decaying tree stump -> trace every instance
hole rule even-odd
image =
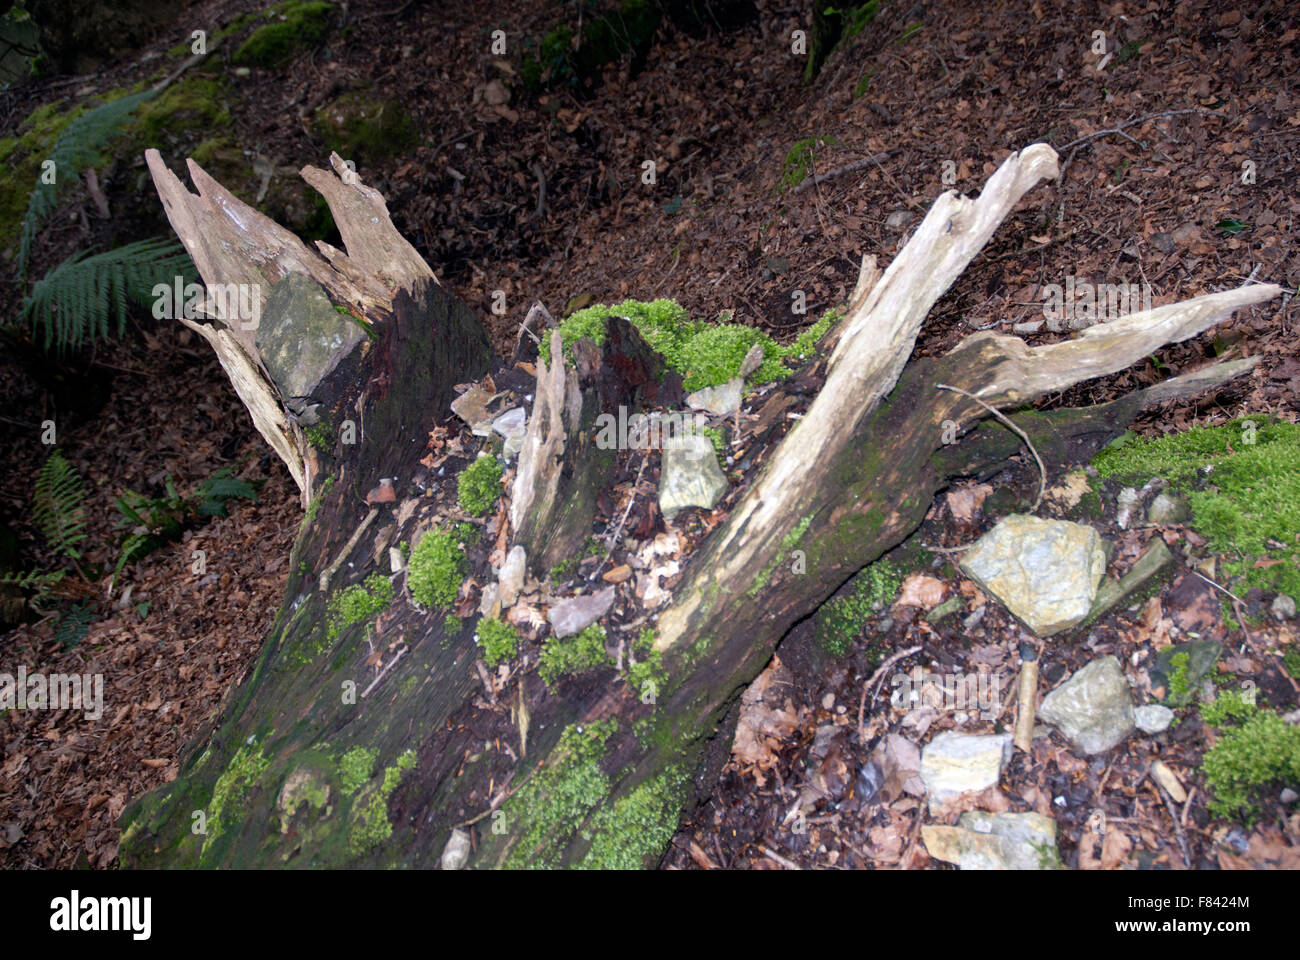
[[[441,289],[431,271],[392,226],[381,198],[334,157],[336,175],[308,167],[303,174],[329,201],[348,253],[320,244],[321,256],[226,192],[190,161],[199,197],[186,190],[151,150],[148,163],[173,224],[208,284],[253,283],[271,290],[260,299],[280,335],[231,322],[184,320],[212,343],[254,421],[313,503],[294,549],[287,593],[254,671],[233,691],[211,736],[184,762],[178,780],[135,801],[123,815],[122,860],[127,866],[432,866],[444,857],[475,866],[653,865],[685,810],[712,786],[700,760],[739,690],[761,670],[785,633],[858,571],[917,528],[936,493],[955,478],[1000,470],[1021,442],[966,394],[1007,411],[1086,379],[1121,370],[1163,345],[1197,335],[1241,307],[1278,295],[1275,285],[1253,285],[1147,311],[1087,329],[1071,341],[1031,349],[1015,337],[978,333],[941,358],[908,362],[921,321],[1023,195],[1058,169],[1055,152],[1039,143],[1007,158],[976,200],[945,192],[883,275],[867,257],[845,318],[832,334],[825,384],[805,416],[785,437],[721,525],[691,560],[655,625],[656,696],[646,698],[608,670],[596,682],[550,693],[529,667],[501,692],[479,666],[470,623],[449,636],[443,614],[398,600],[373,623],[330,630],[328,600],[339,590],[387,567],[388,550],[435,520],[405,484],[426,452],[425,438],[446,418],[453,385],[480,378],[489,365],[486,337],[467,309]],[[629,324],[611,319],[602,348],[580,341],[567,361],[554,333],[549,363],[538,362],[533,407],[505,513],[489,529],[501,542],[524,544],[535,572],[571,555],[590,531],[597,495],[613,476],[615,456],[592,443],[593,418],[614,408],[678,403],[680,390]],[[1011,414],[1052,470],[1089,457],[1150,403],[1207,390],[1251,369],[1251,360],[1217,364],[1097,407]],[[350,313],[334,328],[301,320],[321,294]],[[399,503],[367,505],[364,494],[382,477],[396,478]],[[312,444],[323,423],[333,436],[349,422],[359,431],[356,443]],[[338,335],[339,350],[304,349],[306,370],[284,348],[296,336],[318,347]],[[315,281],[293,296],[270,286],[293,273]]]

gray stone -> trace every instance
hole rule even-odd
[[[1115,656],[1105,656],[1092,661],[1045,697],[1039,710],[1040,719],[1057,727],[1071,742],[1075,748],[1088,755],[1104,752],[1118,744],[1136,728],[1129,684]]]
[[[921,764],[921,776],[929,793],[931,810],[936,810],[950,800],[964,793],[980,791],[996,784],[1012,753],[1012,734],[974,735],[946,732],[935,737],[922,751]]]
[[[338,312],[320,285],[304,274],[291,272],[273,286],[262,310],[255,337],[257,347],[269,374],[285,400],[309,398],[314,388],[367,336],[357,321]]]
[[[1293,789],[1288,787],[1283,789],[1278,797],[1283,804],[1294,804],[1300,797],[1300,793]]]
[[[1186,502],[1180,498],[1171,495],[1165,492],[1161,492],[1154,498],[1147,511],[1147,519],[1149,523],[1158,524],[1167,524],[1184,522],[1188,518],[1189,512]]]
[[[503,448],[503,457],[507,460],[511,460],[522,448],[526,432],[526,416],[524,408],[516,407],[496,418],[492,423],[492,428],[506,439]]]
[[[1121,529],[1127,529],[1133,514],[1139,502],[1139,496],[1137,490],[1132,487],[1126,487],[1121,490],[1117,496],[1116,524]]]
[[[910,213],[906,210],[897,210],[890,213],[886,220],[886,227],[892,230],[900,230],[910,221]]]
[[[1284,594],[1278,594],[1272,603],[1270,608],[1273,615],[1278,621],[1291,619],[1295,618],[1297,610],[1296,602],[1291,596]]]
[[[504,609],[514,604],[523,585],[526,569],[526,551],[522,545],[514,545],[508,553],[498,575],[499,598]]]
[[[444,848],[441,858],[441,869],[446,870],[460,870],[468,860],[471,850],[471,841],[467,832],[459,828],[454,828]]]
[[[492,431],[491,416],[487,409],[489,403],[495,395],[475,385],[451,402],[451,408],[454,413],[469,425],[475,436],[489,436]]]
[[[962,814],[957,827],[927,825],[922,827],[922,839],[932,857],[956,864],[963,870],[1032,870],[1058,868],[1060,864],[1056,846],[1056,825],[1054,819],[1035,812],[992,814],[980,811],[970,811]]]
[[[1008,611],[1039,637],[1046,637],[1075,625],[1087,617],[1107,562],[1100,537],[1092,527],[1068,521],[1051,521],[1023,515],[1012,515],[1003,519],[968,551],[959,566],[986,592],[1004,604]]]
[[[563,637],[578,633],[601,618],[612,606],[615,596],[615,587],[610,586],[594,594],[583,595],[559,601],[550,607],[548,615],[555,637]]]
[[[492,421],[492,428],[506,439],[526,431],[526,413],[523,407],[516,407],[507,411]]]
[[[1161,733],[1168,729],[1172,722],[1175,715],[1173,711],[1167,707],[1157,704],[1150,704],[1134,708],[1134,721],[1137,728],[1147,734],[1156,734]]]
[[[1164,646],[1157,654],[1151,670],[1155,684],[1168,687],[1173,673],[1173,657],[1185,652],[1188,656],[1184,677],[1186,689],[1190,693],[1184,696],[1195,696],[1194,692],[1208,674],[1222,653],[1222,645],[1215,640],[1199,640],[1181,644]],[[1180,696],[1170,688],[1169,692],[1171,699]]]
[[[693,506],[711,510],[727,489],[727,481],[720,469],[712,443],[708,437],[697,434],[686,434],[664,443],[658,504],[666,520],[672,520],[681,509]]]
[[[736,377],[719,386],[708,387],[690,394],[686,398],[688,404],[692,409],[705,410],[716,415],[728,415],[738,410],[741,404],[743,385],[742,378]]]
[[[493,609],[499,601],[499,585],[496,583],[489,583],[484,588],[481,595],[479,611],[482,616],[494,616]]]

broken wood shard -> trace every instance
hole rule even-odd
[[[259,431],[290,470],[305,506],[313,492],[306,438],[286,414],[268,374],[256,342],[258,322],[272,287],[289,274],[303,274],[320,284],[333,302],[349,306],[355,314],[373,320],[391,314],[396,290],[414,291],[420,282],[437,282],[432,270],[393,225],[381,194],[364,184],[337,154],[331,154],[331,164],[338,175],[308,165],[301,175],[326,198],[348,253],[320,242],[320,256],[289,231],[234,196],[190,158],[186,163],[198,194],[192,193],[165,165],[158,150],[150,148],[144,156],[170,222],[194,262],[210,294],[207,322],[176,318],[208,340]],[[233,315],[228,307],[233,298],[211,296],[212,290],[240,290],[232,302],[252,305],[252,316]]]

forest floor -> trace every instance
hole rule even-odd
[[[155,144],[174,171],[204,143],[222,181],[254,206],[260,184],[288,211],[295,202],[285,169],[326,163],[317,110],[352,92],[402,109],[410,130],[367,144],[359,174],[386,197],[394,222],[452,290],[478,312],[506,354],[531,303],[540,299],[558,319],[587,304],[671,296],[697,316],[756,325],[783,342],[849,294],[864,253],[888,264],[943,189],[974,193],[1011,150],[1045,141],[1061,153],[1062,177],[1033,189],[925,321],[915,352],[938,356],[973,332],[1042,319],[1045,286],[1067,282],[1148,284],[1156,306],[1257,280],[1296,290],[1300,274],[1295,222],[1300,214],[1300,41],[1294,9],[1280,3],[1101,4],[1065,13],[1032,0],[940,10],[887,2],[873,22],[834,50],[811,85],[789,36],[807,25],[803,4],[769,1],[709,29],[666,23],[639,73],[625,56],[588,79],[525,90],[521,39],[537,44],[571,11],[541,1],[348,5],[349,24],[278,68],[240,71],[230,59],[247,28],[208,58],[225,119],[177,125]],[[197,336],[143,314],[80,366],[47,365],[38,377],[15,355],[0,361],[1,432],[10,463],[0,480],[0,513],[28,545],[40,542],[27,506],[44,453],[35,423],[56,418],[61,450],[88,483],[88,562],[112,566],[122,537],[113,500],[127,488],[158,495],[168,475],[186,493],[223,466],[260,485],[259,496],[134,565],[107,601],[107,579],[65,590],[97,612],[83,640],[65,649],[50,616],[0,637],[1,668],[104,674],[107,718],[94,723],[73,712],[10,711],[0,722],[0,867],[113,866],[119,814],[129,799],[170,779],[254,658],[284,589],[289,549],[301,515],[292,481],[255,433],[221,369]],[[793,668],[783,680],[788,722],[764,765],[729,764],[711,800],[689,815],[664,861],[666,867],[943,867],[916,840],[924,805],[906,794],[889,804],[854,803],[854,778],[891,720],[859,721],[859,695],[875,664],[861,642],[827,671]],[[1209,816],[1196,788],[1175,818],[1147,777],[1153,750],[1193,785],[1207,739],[1197,724],[1162,743],[1133,737],[1098,764],[1047,738],[1015,761],[1005,782],[1010,805],[1056,816],[1067,866],[1294,866],[1300,819],[1275,806],[1248,832]],[[1262,356],[1254,372],[1212,393],[1148,410],[1134,428],[1150,437],[1261,413],[1294,422],[1300,413],[1300,336],[1294,299],[1243,311],[1212,334],[1161,350],[1144,364],[1043,399],[1041,407],[1097,404],[1222,356]],[[1194,606],[1200,631],[1222,636],[1233,673],[1257,683],[1276,708],[1294,710],[1297,691],[1268,652],[1295,647],[1293,623],[1233,626],[1183,576],[1139,609],[1109,615],[1083,650],[1050,648],[1042,671],[1054,683],[1104,648],[1128,657]],[[71,191],[38,240],[34,276],[77,250],[169,232],[138,155],[119,155],[105,184],[119,217],[101,218],[85,190]],[[10,137],[40,104],[81,101],[152,77],[193,29],[228,24],[258,4],[212,0],[193,5],[164,38],[91,77],[36,82],[0,90],[0,134]],[[1013,657],[1021,634],[1008,616],[985,616],[977,642],[961,635],[961,617],[936,630],[917,613],[895,612],[886,630],[886,654],[925,641],[925,657],[898,663],[995,664]],[[812,768],[842,788],[801,833],[782,827]],[[1122,827],[1103,843],[1089,825],[1097,808]],[[859,725],[827,755],[819,727]],[[945,538],[941,500],[922,534]],[[507,53],[491,55],[491,30],[507,30]],[[1106,31],[1109,57],[1092,52],[1094,28]],[[1045,328],[1024,335],[1033,344],[1067,336]],[[78,413],[79,400],[98,390],[103,406]],[[196,549],[222,574],[194,572]],[[7,286],[0,307],[11,316],[18,301]],[[26,565],[54,562],[31,545]],[[793,313],[794,291],[803,291],[807,313]]]

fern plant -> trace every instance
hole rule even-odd
[[[33,517],[51,548],[76,563],[82,558],[78,546],[85,537],[86,518],[84,485],[76,469],[64,459],[56,448],[47,459],[36,479],[33,502]]]
[[[30,257],[31,245],[36,233],[55,208],[60,187],[76,178],[78,170],[102,162],[101,151],[120,133],[137,106],[156,95],[157,90],[149,89],[103,105],[78,116],[68,123],[53,145],[49,158],[53,163],[53,182],[45,182],[44,176],[37,178],[22,224],[17,262],[19,279],[25,280]]]
[[[5,611],[5,615],[0,617],[1,622],[15,622],[25,606],[29,605],[39,613],[52,594],[52,588],[61,581],[65,574],[64,570],[45,571],[33,570],[31,571],[8,571],[0,572],[0,597],[14,590],[30,596],[24,598],[20,595],[16,597],[16,603],[13,608]]]
[[[60,619],[55,635],[55,639],[65,651],[75,648],[88,633],[90,623],[97,619],[97,613],[89,601],[69,606]]]
[[[44,345],[47,350],[53,345],[60,351],[79,346],[87,339],[107,338],[110,315],[115,315],[119,337],[125,326],[128,298],[145,306],[150,303],[155,285],[162,283],[170,285],[179,273],[189,283],[197,273],[188,255],[177,241],[157,238],[132,243],[90,257],[86,251],[75,253],[34,284],[22,307],[22,318],[32,325],[34,336],[37,328],[44,328]]]
[[[225,500],[236,498],[257,499],[257,485],[232,475],[234,469],[226,466],[201,483],[194,497],[187,498],[179,496],[169,475],[165,480],[165,496],[152,498],[128,489],[115,502],[123,518],[121,522],[135,527],[122,542],[113,573],[112,590],[122,570],[168,543],[178,541],[187,526],[197,517],[228,516]]]

